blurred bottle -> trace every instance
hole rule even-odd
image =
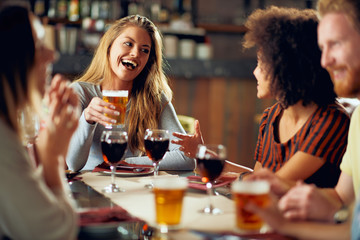
[[[134,15],[138,13],[138,4],[136,2],[132,2],[128,4],[128,15]]]
[[[110,4],[109,1],[105,0],[101,0],[103,1],[100,1],[99,10],[99,18],[102,19],[109,19],[110,8]]]
[[[68,19],[71,21],[78,21],[80,17],[80,11],[79,0],[69,0],[68,7]]]
[[[48,14],[47,14],[49,18],[55,18],[56,16],[57,3],[56,0],[50,0],[49,3],[49,7]]]
[[[91,18],[94,19],[98,19],[99,17],[100,6],[99,5],[99,1],[92,1],[91,6]]]
[[[66,18],[67,16],[67,0],[58,0],[57,4],[56,15],[57,18]]]
[[[80,15],[82,19],[89,17],[91,12],[90,13],[91,7],[91,1],[89,0],[82,0],[80,4]]]
[[[35,2],[34,11],[35,15],[40,16],[44,16],[45,14],[45,1],[43,0],[36,0]]]

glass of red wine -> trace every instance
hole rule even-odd
[[[211,202],[211,198],[213,195],[213,185],[215,181],[221,174],[224,168],[225,162],[227,158],[227,152],[226,147],[220,144],[199,144],[198,146],[196,155],[197,171],[201,177],[201,181],[206,184],[207,191],[209,200],[207,206],[199,211],[202,213],[210,214],[214,215],[221,214],[222,210],[213,206]]]
[[[101,136],[101,146],[103,158],[106,163],[110,165],[111,173],[111,184],[103,189],[103,192],[111,193],[112,192],[124,192],[125,190],[116,185],[115,180],[115,175],[116,167],[123,157],[127,147],[128,136],[126,131],[115,129],[110,130],[104,130]]]
[[[159,164],[169,147],[169,139],[170,135],[168,130],[156,129],[147,129],[145,133],[144,140],[144,142],[146,153],[149,158],[153,163],[154,169],[154,177],[158,176],[158,174]],[[146,186],[152,188],[152,184],[148,185]]]

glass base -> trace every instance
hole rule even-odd
[[[152,182],[150,183],[145,185],[145,188],[152,189],[153,189],[154,186]]]
[[[115,184],[110,184],[109,186],[105,187],[102,191],[102,192],[107,193],[114,193],[121,192],[125,192],[125,189],[123,189],[119,187]]]
[[[170,231],[175,231],[180,230],[184,227],[180,224],[172,225],[158,224],[156,228],[162,233],[168,233]]]
[[[212,207],[212,206],[208,207],[205,207],[205,208],[198,211],[198,212],[211,215],[218,215],[223,214],[223,211],[221,209]]]
[[[263,234],[271,231],[271,229],[267,224],[263,224],[260,228],[252,228],[254,229],[248,228],[250,229],[238,228],[238,226],[235,230],[236,233],[243,234]]]
[[[126,124],[111,125],[113,124],[108,124],[104,127],[107,129],[120,130],[124,129],[125,125]]]

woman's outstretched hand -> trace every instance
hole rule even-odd
[[[174,131],[173,136],[177,137],[178,139],[170,141],[174,144],[180,145],[181,146],[179,149],[184,152],[184,153],[187,157],[194,158],[196,157],[196,153],[198,144],[202,144],[204,143],[202,135],[200,128],[200,124],[198,120],[195,120],[195,132],[193,135],[185,134],[175,132]]]

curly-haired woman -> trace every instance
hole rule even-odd
[[[313,183],[320,187],[334,187],[338,180],[340,173],[339,165],[346,148],[349,123],[349,117],[341,105],[337,103],[333,84],[327,71],[320,65],[321,52],[317,44],[317,32],[318,20],[314,10],[302,10],[287,8],[270,7],[264,10],[258,9],[250,15],[245,25],[248,29],[244,37],[244,48],[256,47],[258,63],[254,71],[257,82],[257,97],[261,99],[272,98],[277,101],[273,106],[265,110],[262,116],[255,153],[255,164],[253,178],[263,178],[271,180],[273,189],[280,195],[284,194],[297,180],[304,180],[308,183]],[[182,145],[181,149],[187,152],[190,140],[201,142],[201,132],[197,131],[194,136],[187,136],[180,134],[174,134],[181,139],[173,142]]]

